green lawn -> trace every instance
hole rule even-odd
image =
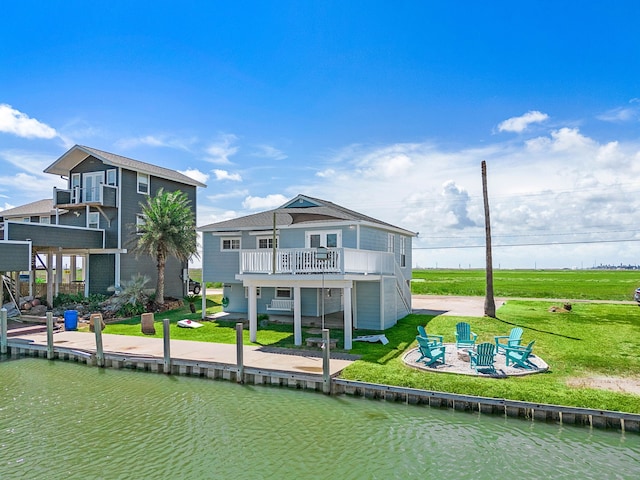
[[[489,318],[409,315],[385,332],[390,344],[355,342],[350,353],[363,356],[341,374],[343,378],[376,383],[472,395],[640,413],[640,396],[590,388],[568,386],[568,380],[607,375],[640,379],[640,361],[638,345],[640,336],[640,308],[634,304],[576,302],[569,313],[552,313],[548,311],[553,302],[532,300],[510,300],[497,311],[498,319]],[[446,342],[454,342],[455,323],[462,320],[469,322],[481,341],[493,341],[494,335],[506,335],[515,324],[524,328],[523,342],[536,341],[534,352],[550,365],[548,373],[502,379],[480,378],[460,375],[431,373],[406,367],[400,359],[407,349],[415,346],[416,326],[423,323],[430,333],[443,335]],[[553,284],[553,297],[579,298],[579,291],[593,292],[635,289],[637,274],[633,272],[589,272],[579,271],[555,272],[547,277],[545,272],[502,272],[514,274],[504,278],[503,283],[508,284],[507,277],[513,279],[513,286],[539,285],[534,296],[544,295],[540,276]],[[200,303],[196,314],[191,314],[187,307],[156,316],[156,337],[162,337],[162,318],[169,318],[171,322],[171,338],[223,343],[235,343],[235,322],[206,322],[202,329],[181,329],[174,324],[184,318],[200,320]],[[296,348],[291,325],[277,325],[268,323],[258,329],[257,344]],[[107,325],[105,333],[141,335],[139,316],[121,323]],[[456,271],[458,290],[451,287],[445,291],[450,294],[472,294],[464,290],[466,283],[460,277],[466,277],[469,283],[477,282],[478,272]],[[221,311],[220,295],[212,295],[208,300],[207,313]],[[337,330],[330,333],[343,345],[343,333]],[[249,345],[249,331],[244,329],[244,342]],[[558,281],[563,278],[574,278],[574,287],[570,289],[570,280]],[[358,335],[377,333],[359,330]],[[583,289],[580,282],[591,285],[589,289]],[[303,339],[310,334],[303,328]],[[504,290],[496,296],[507,296]],[[610,284],[616,287],[603,288]],[[434,277],[432,285],[438,283]]]
[[[623,300],[633,300],[634,289],[640,286],[640,271],[626,270],[494,270],[494,295],[500,297],[512,297],[562,299]],[[464,270],[413,270],[412,293],[418,294],[485,296],[485,270]]]

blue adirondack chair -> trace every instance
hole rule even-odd
[[[521,338],[523,333],[523,329],[519,327],[515,327],[511,329],[509,336],[495,336],[495,341],[497,353],[504,353],[504,347],[507,346],[511,347],[514,346],[520,346],[521,342]]]
[[[469,324],[465,322],[459,322],[456,326],[455,339],[456,337],[456,348],[466,347],[470,347],[474,346],[477,336],[474,332],[472,332]]]
[[[418,348],[421,355],[419,359],[415,362],[422,362],[429,366],[439,361],[443,364],[445,363],[445,353],[446,351],[444,345],[435,346],[426,338],[418,335],[416,338],[418,342]]]
[[[442,346],[443,342],[443,336],[430,334],[427,334],[426,330],[423,325],[419,325],[418,324],[417,329],[419,333],[419,336],[421,336],[428,339],[433,346]]]
[[[496,373],[494,364],[496,352],[496,348],[494,344],[487,342],[476,345],[475,350],[468,350],[471,368],[475,368],[476,372],[479,373],[483,370],[483,373]]]
[[[528,359],[532,351],[535,340],[529,343],[526,347],[522,346],[504,347],[506,360],[506,366],[512,364],[517,367],[528,369],[536,369],[537,367],[532,363]]]

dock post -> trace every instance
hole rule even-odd
[[[164,351],[164,357],[163,372],[169,374],[171,373],[171,368],[170,345],[170,319],[163,319],[163,329]]]
[[[93,320],[94,331],[96,340],[96,359],[98,367],[104,367],[105,365],[103,346],[102,335],[102,314],[92,314],[89,320]]]
[[[47,343],[47,359],[51,360],[54,359],[54,353],[53,330],[53,312],[49,311],[46,314]]]
[[[0,311],[0,354],[7,354],[7,337],[8,333],[7,318],[7,309],[3,307]]]
[[[243,323],[239,322],[236,325],[236,335],[237,357],[237,368],[238,366],[237,375],[237,379],[236,379],[238,383],[244,383],[244,375],[243,352]]]
[[[331,394],[331,386],[330,363],[330,334],[329,329],[322,329],[322,335],[323,343],[322,341],[323,357],[323,392],[327,394]]]

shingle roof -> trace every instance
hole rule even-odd
[[[189,185],[200,187],[206,187],[206,185],[177,171],[144,162],[90,147],[79,145],[75,145],[51,165],[44,170],[45,173],[50,173],[58,175],[68,175],[70,170],[78,163],[86,158],[86,155],[91,155],[110,165],[126,168],[135,171],[178,182]],[[77,154],[82,151],[82,155]]]
[[[43,199],[20,206],[2,211],[0,211],[0,217],[14,217],[35,216],[39,215],[43,216],[55,214],[55,210],[53,207],[53,199]]]
[[[207,225],[198,228],[199,231],[225,231],[255,229],[263,229],[267,230],[273,228],[273,214],[276,213],[276,226],[281,227],[297,224],[308,224],[318,222],[341,222],[368,223],[395,230],[401,230],[408,235],[415,235],[414,233],[393,225],[354,211],[325,200],[299,195],[278,208],[267,211]],[[302,207],[286,207],[300,198],[309,200],[318,206]]]

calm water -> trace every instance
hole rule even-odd
[[[513,478],[524,479],[558,479],[563,478],[640,479],[640,435],[531,423],[524,421],[346,397],[331,398],[323,395],[281,388],[241,386],[228,382],[127,371],[104,370],[68,362],[27,359],[0,362],[0,479],[284,479],[293,478],[378,479],[405,478],[472,479]]]

